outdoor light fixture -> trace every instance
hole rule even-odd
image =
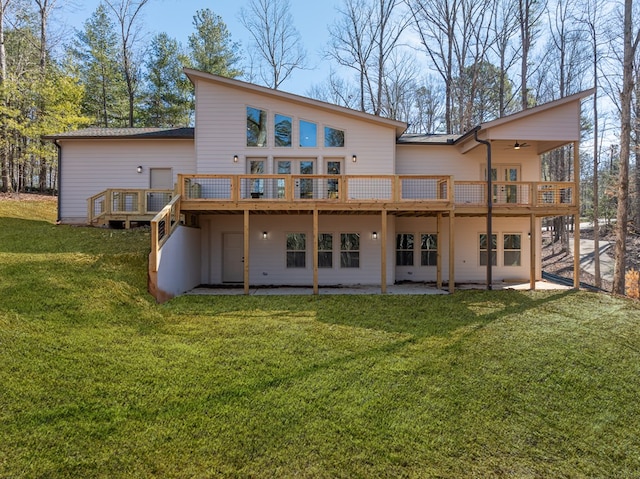
[[[377,232],[375,231],[373,232],[372,233],[372,238],[373,240],[377,240],[378,236]]]
[[[233,156],[233,162],[236,163],[237,163],[239,158],[238,159],[238,155],[237,154]]]
[[[137,173],[141,174],[143,172],[143,168],[140,164],[140,166],[137,166]]]
[[[265,239],[267,239],[268,235],[267,231],[264,231],[262,234],[262,238]]]
[[[352,157],[352,162],[355,162],[353,163],[357,162],[357,156],[354,154]]]

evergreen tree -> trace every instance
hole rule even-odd
[[[220,16],[216,15],[209,9],[204,9],[196,12],[193,22],[196,32],[189,36],[189,44],[192,66],[201,71],[231,78],[235,78],[244,74],[239,66],[241,59],[239,52],[239,43],[231,41],[231,36],[226,25]]]
[[[146,66],[147,70],[146,87],[143,110],[144,123],[149,126],[185,126],[189,124],[193,107],[193,95],[191,85],[183,72],[183,67],[187,64],[188,60],[179,43],[165,33],[161,33],[153,38]]]
[[[94,124],[103,127],[119,127],[127,125],[127,96],[126,85],[119,64],[119,45],[114,23],[110,19],[104,5],[100,4],[90,18],[85,22],[83,31],[79,32],[70,53],[77,63],[81,82],[84,86],[86,93],[82,108],[83,113],[94,119]]]

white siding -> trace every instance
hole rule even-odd
[[[457,146],[411,145],[397,145],[397,174],[448,175],[452,175],[457,181],[483,181],[483,167],[487,161],[486,150],[484,146],[475,149],[464,155],[460,154]],[[501,146],[497,145],[492,148],[492,164],[521,165],[521,181],[540,181],[540,160],[533,148],[527,148],[516,151],[512,149],[507,150]]]
[[[278,98],[265,97],[259,94],[199,80],[197,84],[197,102],[196,147],[199,173],[242,174],[246,172],[245,157],[292,158],[317,158],[328,157],[344,159],[345,174],[394,174],[395,144],[395,128],[349,117]],[[268,111],[268,147],[246,147],[246,109],[247,105]],[[291,117],[293,130],[292,147],[274,147],[274,116],[276,112]],[[299,148],[299,123],[300,119],[316,123],[318,127],[318,148]],[[345,130],[345,148],[323,148],[324,126]],[[233,162],[234,155],[238,155],[240,159],[237,164]],[[350,161],[355,153],[358,162]],[[266,171],[273,171],[270,164]]]
[[[250,284],[255,285],[313,285],[313,271],[312,216],[282,215],[251,215],[250,220]],[[333,233],[333,268],[319,268],[319,285],[351,285],[355,284],[376,285],[380,284],[381,274],[380,268],[381,262],[381,215],[349,216],[319,215],[319,233]],[[224,233],[243,233],[243,215],[218,215],[205,217],[201,222],[203,230],[202,237],[202,284],[220,284],[222,280],[222,239]],[[306,233],[306,268],[286,268],[286,233]],[[340,237],[341,233],[360,233],[360,268],[340,268]],[[392,285],[395,280],[394,273],[394,217],[388,216],[387,283]],[[374,240],[371,235],[375,231],[380,239]],[[262,234],[265,230],[268,234],[268,239],[263,239]]]
[[[161,167],[172,168],[175,183],[178,173],[195,173],[195,160],[193,140],[119,140],[109,139],[93,140],[63,140],[59,142],[62,146],[60,215],[63,222],[74,223],[84,223],[87,217],[87,199],[96,194],[109,188],[150,188],[150,168]],[[137,166],[143,166],[142,174],[137,173]]]

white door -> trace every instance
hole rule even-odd
[[[240,283],[244,281],[244,238],[242,233],[223,233],[223,265],[222,278],[224,283]]]
[[[173,190],[173,176],[171,168],[150,168],[150,189]],[[148,192],[147,203],[147,210],[151,212],[156,212],[161,210],[171,199],[171,195],[166,193],[154,192]]]

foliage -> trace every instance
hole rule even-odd
[[[193,68],[209,73],[226,77],[233,78],[240,76],[243,72],[238,66],[241,60],[238,43],[231,40],[231,36],[226,25],[220,16],[207,8],[196,12],[193,18],[195,32],[189,36],[190,55]]]
[[[188,126],[191,122],[190,118],[193,107],[193,93],[191,84],[183,73],[184,66],[188,64],[188,58],[177,41],[163,32],[152,39],[146,65],[147,69],[147,81],[143,106],[144,125],[162,127],[169,126]]]
[[[126,84],[119,64],[121,55],[115,25],[109,16],[105,6],[101,3],[85,23],[83,30],[76,33],[76,38],[68,52],[70,61],[77,69],[82,83],[86,90],[86,95],[82,105],[82,111],[93,120],[94,125],[104,127],[121,127],[127,125],[127,99]]]
[[[635,301],[581,292],[462,291],[450,296],[182,296],[160,307],[146,292],[146,264],[150,238],[147,230],[116,230],[55,226],[55,203],[0,201],[0,384],[0,476],[5,477],[543,477],[636,477],[640,474],[638,352],[640,309]]]
[[[631,298],[636,299],[640,299],[640,272],[633,269],[626,271],[625,277],[625,281],[626,295]]]

